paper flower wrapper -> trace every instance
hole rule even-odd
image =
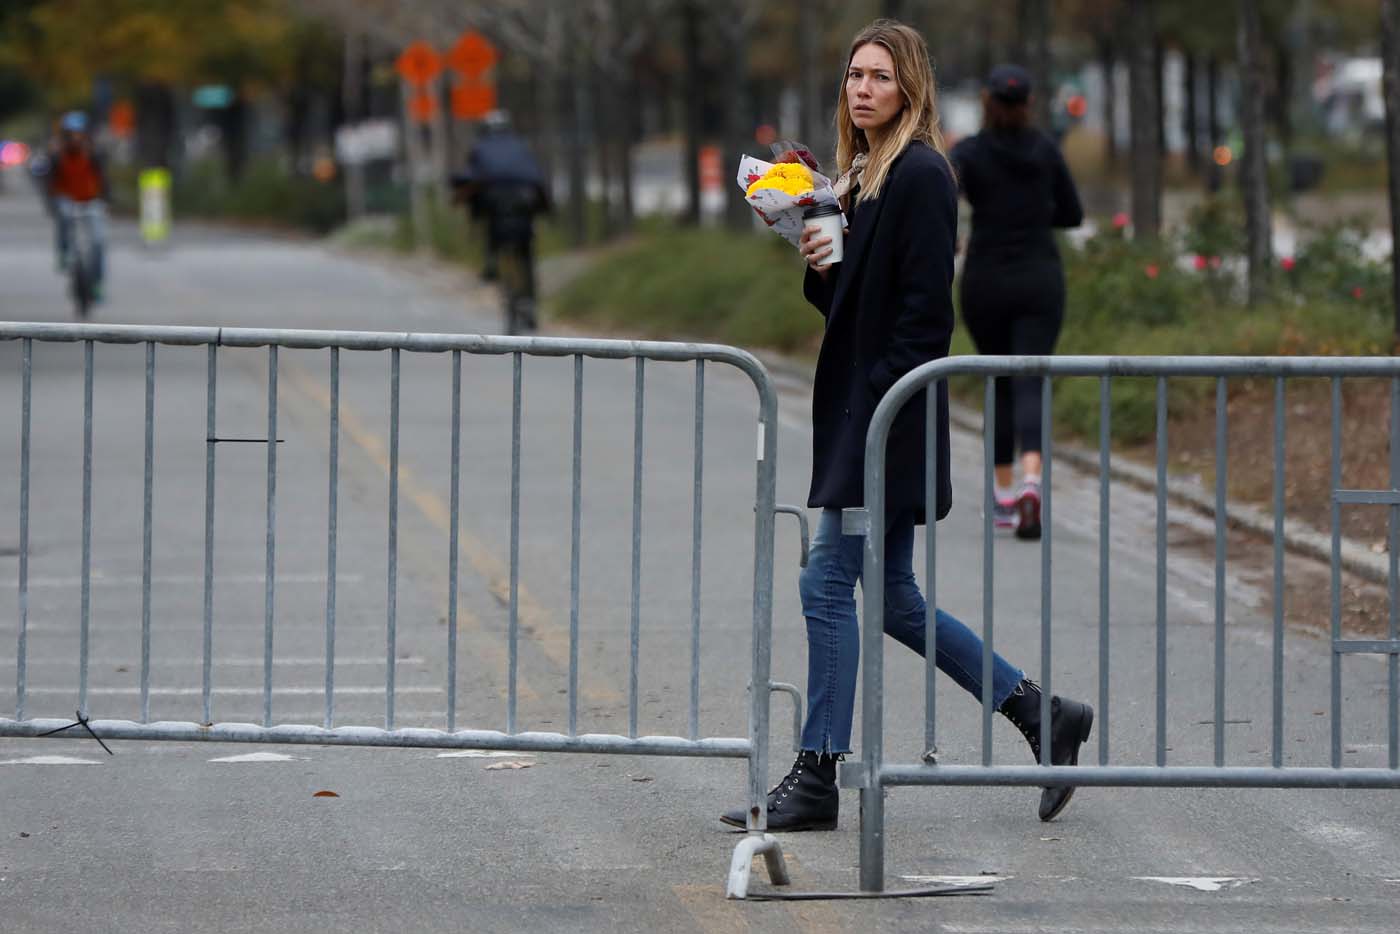
[[[811,189],[798,193],[776,187],[763,187],[748,193],[751,186],[767,174],[776,165],[745,155],[741,159],[736,180],[748,203],[761,219],[772,229],[793,245],[798,247],[804,226],[803,213],[810,208],[822,205],[839,205],[829,180],[818,172],[807,170],[812,178]]]

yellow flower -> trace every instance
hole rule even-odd
[[[780,163],[773,166],[761,177],[752,183],[746,190],[747,197],[762,189],[776,189],[793,196],[798,196],[812,191],[814,183],[812,174],[806,167],[796,163]]]

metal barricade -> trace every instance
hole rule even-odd
[[[1056,357],[957,357],[927,363],[903,377],[878,403],[866,438],[864,508],[845,510],[845,533],[864,535],[861,757],[842,765],[841,784],[861,789],[860,887],[866,891],[884,890],[884,794],[892,786],[1091,786],[1400,789],[1400,572],[1400,358],[1100,357]],[[935,625],[927,625],[923,761],[916,765],[893,762],[884,749],[884,681],[883,666],[886,446],[896,415],[919,392],[933,393],[937,381],[960,375],[985,377],[985,490],[983,498],[983,649],[981,765],[951,765],[937,762],[935,710]],[[994,377],[1040,377],[1043,381],[1041,424],[1043,443],[1040,632],[1041,708],[1040,765],[993,765],[992,750]],[[1208,765],[1167,764],[1167,479],[1168,379],[1175,376],[1216,379],[1213,715],[1213,762]],[[1052,377],[1090,377],[1099,379],[1098,765],[1050,766],[1052,639]],[[1285,382],[1297,378],[1328,378],[1331,392],[1331,494],[1330,767],[1284,765],[1284,618],[1283,611]],[[1226,379],[1233,377],[1275,381],[1273,444],[1273,607],[1270,766],[1227,765],[1225,757],[1227,456]],[[1156,379],[1155,765],[1109,765],[1108,736],[1111,554],[1109,538],[1111,381],[1115,376]],[[1345,639],[1341,624],[1341,505],[1388,506],[1388,639]],[[1389,490],[1341,490],[1342,380],[1351,376],[1389,379]],[[1343,767],[1341,665],[1343,655],[1388,655],[1388,768]],[[934,502],[938,483],[935,448],[937,405],[927,404],[926,497]],[[926,600],[936,607],[937,529],[929,523],[926,541]]]
[[[753,855],[763,854],[775,885],[788,882],[780,846],[764,829],[771,691],[786,692],[801,704],[796,688],[770,681],[775,514],[800,511],[775,504],[777,401],[767,371],[751,354],[733,348],[703,344],[429,334],[24,323],[0,323],[0,340],[21,343],[18,550],[17,703],[14,718],[0,718],[0,737],[39,737],[82,724],[98,737],[115,739],[376,746],[734,758],[748,761],[749,831],[736,847],[729,878],[729,896],[745,897]],[[28,717],[25,709],[28,647],[33,344],[80,341],[83,349],[83,435],[81,561],[79,579],[77,721]],[[446,729],[402,728],[395,725],[401,355],[451,354],[451,495],[448,555]],[[699,727],[700,598],[705,378],[707,363],[739,369],[753,383],[758,399],[753,548],[751,663],[747,737],[703,737]],[[140,719],[92,719],[89,690],[92,557],[94,349],[97,344],[145,345],[144,498],[142,513]],[[694,362],[694,483],[688,736],[642,735],[639,726],[639,663],[645,374],[647,361]],[[201,721],[151,721],[152,567],[157,345],[206,347]],[[520,610],[522,360],[525,356],[573,359],[568,732],[520,731],[517,722]],[[628,734],[579,733],[581,494],[584,360],[634,360],[631,587],[627,692]],[[512,365],[507,701],[504,729],[457,728],[457,687],[462,355],[508,355]],[[324,721],[320,724],[274,724],[273,695],[278,489],[278,354],[281,349],[326,350],[328,455],[326,551]],[[387,352],[389,411],[384,726],[337,724],[335,683],[342,352]],[[262,724],[215,721],[213,707],[216,457],[219,445],[237,441],[259,443],[266,447],[266,516],[263,641]],[[266,435],[261,438],[220,437],[216,420],[220,352],[224,348],[266,348]]]

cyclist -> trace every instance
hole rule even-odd
[[[102,164],[89,135],[87,116],[79,111],[71,111],[60,119],[58,145],[51,156],[47,177],[48,191],[55,208],[57,264],[60,271],[66,270],[71,260],[72,226],[75,221],[87,225],[91,250],[93,297],[100,302],[104,275],[106,179]]]
[[[533,330],[535,297],[534,228],[535,216],[548,210],[549,204],[543,174],[533,154],[522,139],[511,129],[508,115],[501,111],[493,111],[484,119],[482,136],[469,154],[466,170],[452,177],[458,200],[467,203],[473,217],[486,224],[486,243],[483,277],[488,280],[498,278],[501,255],[509,255],[518,261],[514,286],[523,302],[524,326]]]

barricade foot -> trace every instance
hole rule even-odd
[[[736,847],[731,863],[726,894],[729,899],[746,899],[750,878],[753,856],[760,854],[764,856],[770,882],[774,885],[788,885],[790,880],[780,844],[777,838],[770,834],[755,832],[748,834]]]

